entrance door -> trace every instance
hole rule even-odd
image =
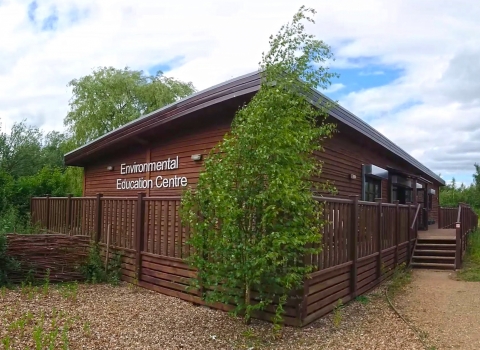
[[[410,188],[399,186],[395,186],[394,184],[392,191],[392,201],[394,201],[398,200],[400,205],[401,204],[407,204],[408,202],[412,202],[412,189]]]

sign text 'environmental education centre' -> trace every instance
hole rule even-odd
[[[187,177],[174,175],[175,176],[167,178],[160,175],[152,179],[145,179],[141,177],[137,179],[131,179],[120,178],[116,180],[116,189],[119,190],[139,189],[158,188],[167,188],[184,187],[188,185]],[[134,163],[130,165],[124,163],[120,165],[120,174],[123,175],[141,173],[162,171],[169,170],[174,170],[179,168],[179,157],[177,156],[174,158],[169,158],[166,160],[156,162]]]

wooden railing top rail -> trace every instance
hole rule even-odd
[[[181,200],[181,196],[156,196],[154,197],[146,197],[143,199],[147,201],[152,200]]]
[[[102,195],[101,200],[137,200],[137,196],[127,196],[123,197],[113,196],[103,196]],[[95,196],[94,198],[96,198]]]
[[[314,199],[318,201],[322,201],[334,203],[353,203],[354,201],[350,199],[338,198],[327,197],[317,196],[313,196]]]
[[[338,203],[353,204],[355,200],[351,199],[317,196],[313,196],[314,200],[332,203]],[[93,200],[97,199],[97,196],[90,196],[86,197],[32,197],[33,200],[46,200],[47,198],[54,199],[66,199],[70,198],[74,200]],[[180,200],[182,196],[159,196],[145,197],[141,198],[145,201],[164,200]],[[100,199],[101,201],[110,200],[137,200],[139,196],[125,196],[121,197],[115,196],[101,196]],[[362,201],[358,201],[359,204],[365,206],[376,206],[379,204],[376,202]],[[393,203],[382,203],[382,206],[387,207],[396,207],[397,204]],[[411,207],[411,204],[398,204],[400,208],[407,208]]]
[[[354,203],[354,199],[337,198],[333,197],[313,196],[314,199],[318,201],[322,201],[332,203],[343,203],[350,204]],[[378,206],[378,202],[363,201],[359,201],[357,202],[361,205],[374,206]],[[396,207],[398,205],[397,204],[393,203],[382,203],[382,206],[387,207]],[[406,204],[398,204],[399,208],[408,208],[412,205]]]

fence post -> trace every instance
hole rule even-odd
[[[351,270],[350,283],[351,298],[354,299],[357,295],[357,248],[358,228],[359,198],[358,194],[353,196],[349,196],[353,198],[352,221],[352,228],[350,234],[350,257],[352,261],[352,266]]]
[[[49,229],[50,213],[50,196],[48,193],[46,196],[46,232],[47,234]]]
[[[461,224],[460,222],[456,222],[456,248],[455,267],[456,269],[460,269],[462,265],[461,258],[462,260],[462,243],[461,234],[462,236]]]
[[[137,209],[136,213],[135,222],[136,229],[135,231],[136,245],[135,250],[136,248],[135,268],[137,281],[140,281],[141,267],[141,252],[143,248],[144,242],[144,223],[145,209],[144,202],[143,198],[145,197],[145,193],[138,193],[137,200]]]
[[[66,228],[69,235],[71,234],[71,216],[72,198],[72,194],[68,194],[67,197],[66,216]]]
[[[33,198],[31,195],[30,200],[30,226],[34,226],[34,220],[33,216],[34,216],[33,212],[32,208],[33,210]]]
[[[443,227],[444,226],[442,222],[442,212],[440,204],[438,207],[438,227],[439,229]]]
[[[398,265],[398,249],[399,239],[398,239],[400,228],[400,220],[399,201],[397,200],[394,202],[395,206],[395,227],[394,238],[395,244],[394,242],[395,247],[394,266],[397,267]]]
[[[99,193],[96,196],[96,214],[94,226],[95,236],[95,243],[97,243],[100,241],[102,224],[102,203],[101,199],[103,195]]]
[[[377,279],[380,279],[382,268],[381,270],[382,260],[382,231],[383,233],[382,226],[383,221],[382,218],[383,215],[382,210],[382,199],[380,198],[376,198],[378,199],[374,199],[378,202],[378,206],[377,237],[377,253],[378,251],[377,264],[376,269]]]
[[[408,203],[408,207],[407,222],[407,242],[408,240],[407,247],[407,264],[409,263],[410,259],[410,255],[412,254],[411,250],[412,248],[411,239],[412,234],[412,230],[410,227],[410,222],[412,219],[411,210],[412,212],[412,205],[409,201]]]

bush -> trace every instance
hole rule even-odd
[[[84,275],[86,282],[95,284],[98,283],[109,283],[116,286],[120,282],[121,266],[121,254],[115,252],[110,258],[107,267],[107,271],[105,271],[104,260],[101,256],[101,249],[98,243],[92,243],[89,250],[86,263],[81,268],[82,274]]]
[[[7,237],[5,233],[0,233],[0,287],[9,284],[8,275],[11,273],[19,270],[20,266],[18,261],[11,257],[7,256]]]
[[[465,257],[464,264],[464,268],[458,272],[457,276],[461,279],[467,281],[473,281],[480,282],[480,230],[477,230],[469,235],[468,242],[467,251]]]

